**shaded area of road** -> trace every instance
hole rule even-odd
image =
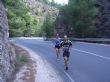
[[[77,42],[73,43],[73,47],[71,51],[71,54],[69,66],[69,69],[65,74],[64,70],[64,66],[62,57],[62,53],[61,55],[61,59],[59,63],[57,62],[56,61],[56,57],[54,49],[54,45],[49,41],[47,41],[47,42],[35,39],[19,39],[15,40],[15,44],[16,43],[20,44],[32,50],[38,54],[39,54],[39,56],[46,59],[53,67],[54,68],[58,71],[60,76],[62,76],[63,79],[64,77],[65,82],[72,82],[72,79],[75,82],[110,82],[110,70],[109,72],[110,66],[110,59],[103,58],[105,57],[110,58],[110,54],[109,56],[110,50],[110,46],[99,45],[93,44],[79,43]],[[97,55],[90,54],[93,53]],[[104,57],[99,57],[102,56]],[[87,52],[89,53],[86,53]]]

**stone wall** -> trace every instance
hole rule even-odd
[[[9,35],[8,32],[8,22],[5,9],[3,5],[1,0],[0,1],[0,82],[6,82],[6,78],[7,79],[10,77],[14,67],[15,61],[16,56],[15,58],[14,47],[13,49],[9,43],[8,36]]]

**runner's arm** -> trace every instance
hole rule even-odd
[[[60,46],[62,49],[63,45],[63,41],[62,40]]]
[[[72,46],[72,42],[71,41],[69,43],[70,49],[71,51]]]

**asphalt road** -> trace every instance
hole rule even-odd
[[[16,39],[15,42],[16,43],[26,47],[37,53],[40,56],[46,59],[52,66],[52,67],[56,69],[61,77],[64,78],[64,82],[110,82],[110,46],[106,45],[92,44],[76,42],[73,42],[73,46],[70,52],[71,52],[69,64],[69,70],[67,71],[64,70],[64,64],[62,55],[62,51],[60,57],[60,61],[58,62],[56,62],[56,55],[55,53],[54,46],[51,41],[46,41],[34,39]]]

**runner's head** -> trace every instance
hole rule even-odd
[[[57,34],[56,36],[58,39],[59,35],[59,34]]]
[[[65,41],[69,39],[68,38],[67,35],[64,35],[64,39]]]

